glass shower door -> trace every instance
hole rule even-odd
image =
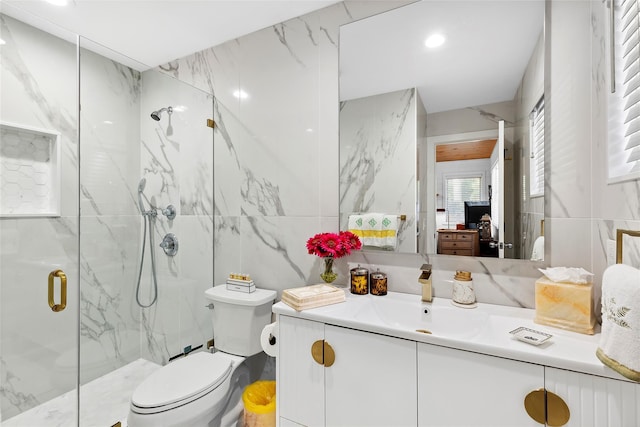
[[[6,15],[11,9],[7,6],[0,15],[1,36],[4,43],[0,48],[0,132],[0,425],[7,426],[77,425],[77,383],[78,347],[77,343],[78,297],[79,220],[78,201],[78,85],[77,40],[71,34],[64,40]]]

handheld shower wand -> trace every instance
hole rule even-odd
[[[143,199],[142,195],[146,186],[146,178],[143,177],[140,181],[138,187],[138,197],[139,207],[141,214],[145,214]]]
[[[136,301],[139,306],[143,308],[149,308],[157,301],[158,291],[156,269],[154,246],[154,225],[157,214],[156,209],[152,207],[148,211],[144,209],[143,194],[146,184],[146,179],[142,178],[139,183],[138,188],[138,200],[140,211],[143,217],[144,229],[142,243],[141,257],[136,289]],[[151,268],[153,284],[153,297],[150,303],[146,305],[141,302],[139,297],[141,280],[144,262],[147,233],[147,229],[149,233],[149,237],[151,261]]]

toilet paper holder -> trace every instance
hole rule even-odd
[[[278,348],[279,346],[277,341],[278,333],[277,322],[273,323],[265,326],[262,331],[260,341],[263,350],[268,356],[276,357],[278,353]]]

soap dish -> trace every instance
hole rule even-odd
[[[531,329],[524,327],[520,327],[509,332],[512,334],[518,339],[524,342],[534,345],[540,345],[549,340],[552,336],[552,335]]]

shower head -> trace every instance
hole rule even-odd
[[[159,109],[161,110],[154,111],[150,114],[151,118],[156,121],[160,121],[161,115],[162,112],[167,111],[167,114],[171,115],[173,111],[173,108],[170,106],[167,107]]]
[[[143,177],[139,182],[138,189],[138,199],[140,211],[143,215],[145,212],[142,195],[144,191],[146,184],[146,178]]]

